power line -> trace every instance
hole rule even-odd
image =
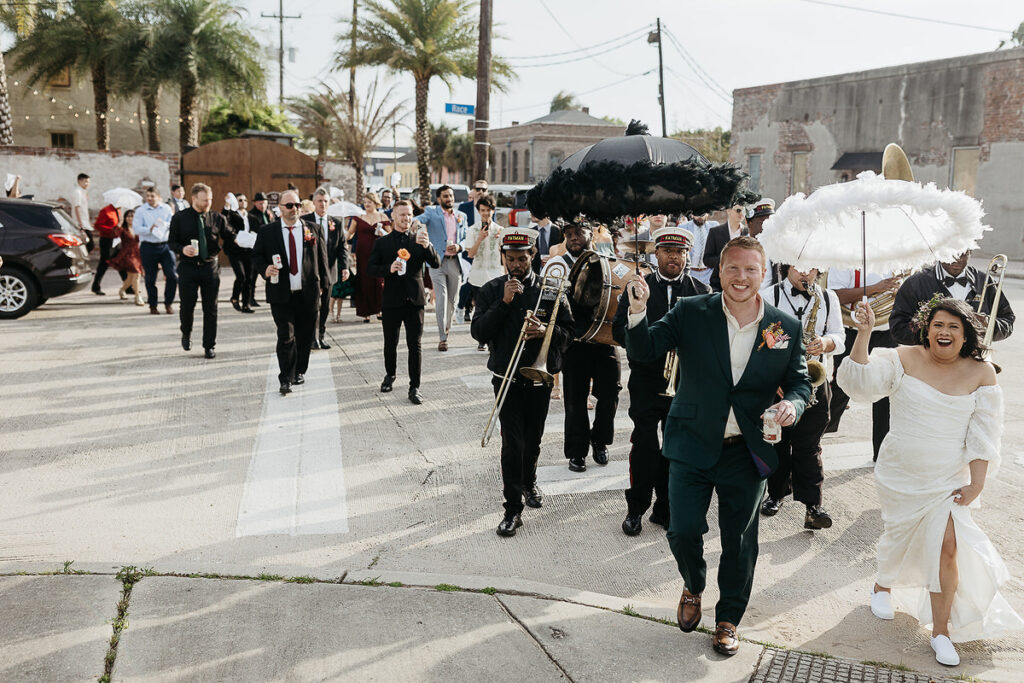
[[[731,94],[708,74],[685,49],[674,35],[669,31],[664,31],[679,54],[695,74],[709,89],[714,94],[725,102],[731,105],[732,101]]]
[[[542,7],[548,14],[565,35],[585,53],[587,53],[588,48],[586,48],[579,43],[573,35],[558,19],[548,7],[544,0],[538,0]],[[606,70],[620,76],[628,76],[628,75],[610,67],[592,56],[588,55],[597,64]]]
[[[596,43],[585,49],[592,49],[602,47],[606,47],[611,44],[624,40],[628,41],[650,30],[649,24],[635,30],[617,37]],[[545,59],[578,54],[581,50],[575,49],[566,51],[539,55],[521,56],[512,56],[505,58],[509,61],[514,61],[538,59]]]
[[[581,56],[564,60],[539,64],[524,64],[512,65],[517,69],[546,67],[565,64],[592,59],[596,55],[603,55],[620,49],[632,45],[632,42],[625,42],[613,47],[609,47],[593,54],[585,54]]]
[[[1004,29],[999,29],[942,20],[925,17],[915,16],[880,10],[845,5],[833,2],[828,2],[824,0],[799,0],[803,2],[836,8],[856,11],[893,17],[951,26],[1000,33],[1005,35],[1013,32]]]
[[[651,74],[656,69],[652,68],[644,72],[627,76],[628,77],[579,93],[570,93],[573,97],[577,97],[586,95],[615,86],[630,80]],[[548,106],[551,100],[535,104],[506,109],[504,110],[509,112],[535,108],[542,106]]]

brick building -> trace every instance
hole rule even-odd
[[[757,191],[780,202],[794,192],[808,193],[819,186],[851,179],[864,170],[880,171],[882,150],[889,141],[899,143],[907,153],[917,180],[964,191],[982,200],[993,231],[987,234],[981,249],[986,253],[1004,252],[1012,258],[1024,259],[1024,198],[1020,178],[1024,162],[1024,48],[1020,48],[819,78],[740,89],[733,92],[731,160],[742,164]]]
[[[584,107],[581,111],[573,110],[556,111],[520,125],[517,121],[507,128],[491,129],[489,137],[494,158],[490,171],[489,182],[501,184],[531,184],[542,180],[565,158],[582,147],[595,143],[605,138],[624,135],[624,127],[590,115],[588,108]]]

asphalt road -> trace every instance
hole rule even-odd
[[[134,565],[163,571],[338,576],[351,572],[419,572],[456,577],[497,577],[555,585],[630,599],[637,605],[673,607],[683,586],[661,529],[649,524],[633,539],[621,534],[629,428],[627,391],[622,390],[610,465],[569,476],[562,453],[561,404],[553,401],[540,463],[544,508],[525,512],[525,525],[512,540],[494,534],[502,513],[497,436],[485,450],[478,443],[493,399],[484,363],[464,324],[455,328],[449,353],[438,353],[432,311],[426,315],[422,407],[407,402],[404,352],[395,392],[383,396],[376,390],[383,375],[380,323],[364,324],[346,307],[343,324],[327,326],[333,349],[315,352],[309,383],[287,399],[277,395],[274,327],[266,304],[253,315],[240,315],[222,300],[216,360],[203,360],[198,328],[189,354],[180,349],[177,315],[150,316],[145,308],[84,292],[53,300],[21,320],[0,322],[4,350],[0,379],[0,573],[51,569],[68,559],[85,570]],[[839,434],[826,439],[825,505],[836,522],[827,532],[804,532],[802,507],[791,504],[761,526],[760,554],[751,604],[741,628],[743,635],[808,650],[935,670],[925,631],[906,615],[883,625],[866,608],[881,520],[871,474],[868,408],[857,404],[846,416]],[[976,519],[1002,554],[1014,578],[1005,593],[1013,607],[1024,614],[1024,507],[1021,503],[1024,465],[1024,336],[1018,335],[995,347],[1007,403],[1002,469],[988,484]],[[1010,681],[1024,666],[1024,641],[1018,636],[961,646],[964,673]],[[718,538],[714,519],[706,540],[710,574],[717,570]],[[1011,302],[1024,302],[1024,281],[1008,280],[1004,289]],[[223,270],[222,295],[230,291],[230,271]],[[709,586],[705,604],[712,604],[717,590]],[[116,291],[112,274],[106,291]]]

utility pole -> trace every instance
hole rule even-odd
[[[656,31],[649,33],[647,43],[657,43],[659,66],[658,64],[659,78],[659,94],[658,99],[661,111],[662,136],[667,138],[667,131],[665,107],[663,66],[662,49],[662,34],[660,20],[660,16],[656,21]]]
[[[487,179],[489,155],[489,101],[491,74],[492,0],[480,0],[480,21],[477,68],[477,97],[475,109],[474,134],[474,143],[473,182],[479,179]]]
[[[303,15],[284,15],[283,10],[283,0],[279,0],[279,10],[277,14],[261,13],[261,17],[277,19],[279,22],[279,106],[283,109],[284,105],[283,101],[284,97],[284,49],[283,28],[285,19],[300,19]]]

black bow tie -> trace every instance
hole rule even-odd
[[[790,288],[792,296],[801,296],[805,298],[810,299],[810,294],[806,290],[802,290],[794,286]]]
[[[947,289],[955,284],[963,286],[969,286],[969,281],[968,277],[964,276],[958,277],[950,276],[946,276],[943,280],[943,284]]]

